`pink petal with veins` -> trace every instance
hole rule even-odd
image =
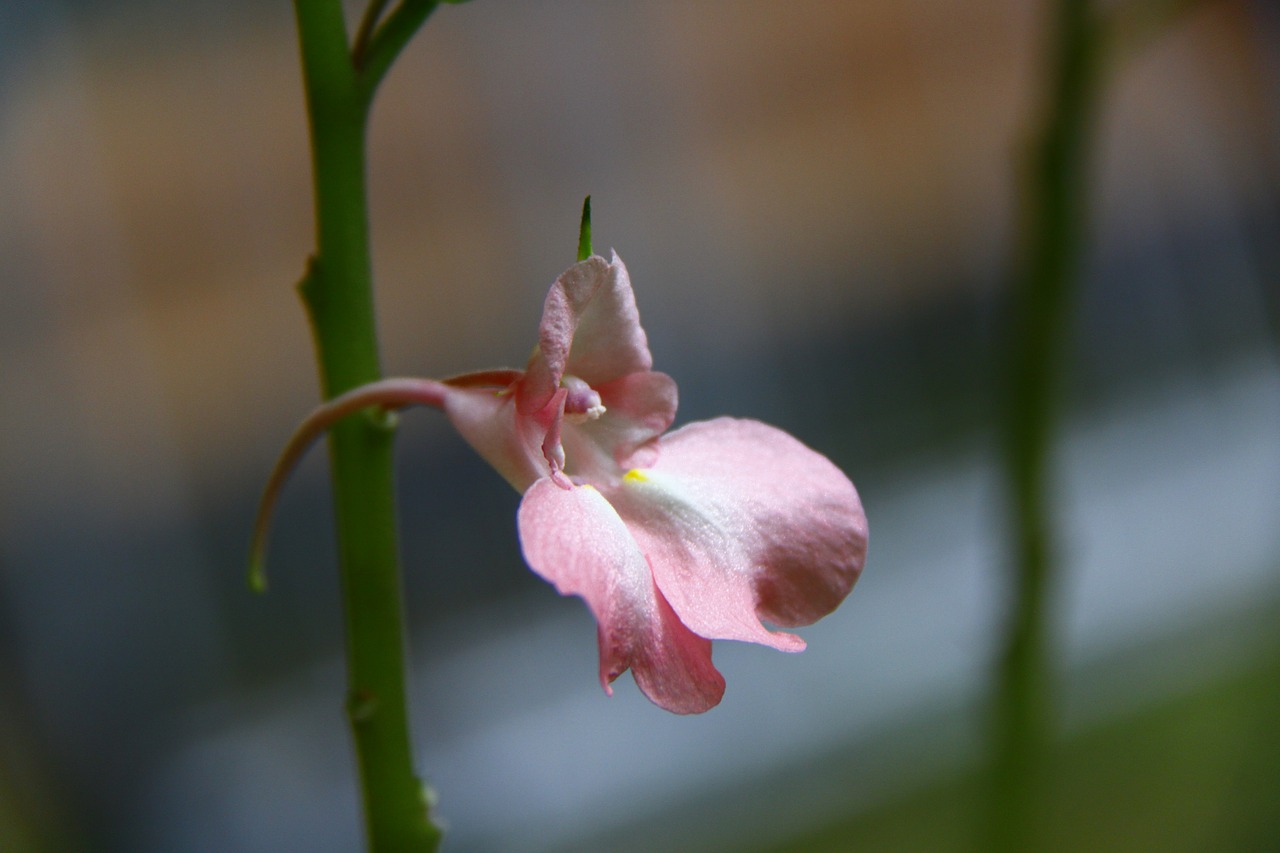
[[[719,704],[726,683],[711,661],[711,642],[692,633],[676,616],[654,581],[647,562],[622,520],[597,489],[591,487],[559,488],[547,478],[534,483],[522,500],[517,517],[524,557],[534,571],[556,586],[561,594],[582,596],[598,623],[600,678],[606,692],[611,693],[610,683],[629,667],[643,693],[657,705],[679,714],[699,713]]]
[[[628,274],[621,260],[614,254],[611,263],[596,255],[572,266],[557,278],[545,300],[537,350],[527,368],[527,384],[520,408],[538,409],[545,405],[565,374],[576,375],[594,388],[631,373],[647,371],[652,367],[652,359],[639,318]]]
[[[805,625],[832,611],[849,593],[861,572],[867,549],[867,521],[854,486],[830,461],[780,430],[755,421],[723,418],[688,425],[662,438],[660,457],[652,468],[636,470],[606,493],[649,561],[656,582],[684,624],[701,637],[754,641],[786,651],[800,651],[805,644],[798,636],[766,629],[761,619],[786,627]]]

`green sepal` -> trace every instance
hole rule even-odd
[[[593,254],[592,245],[591,204],[591,198],[589,194],[584,200],[580,225],[577,260],[581,261],[585,260]]]

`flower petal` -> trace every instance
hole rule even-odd
[[[867,543],[867,521],[854,486],[831,462],[781,430],[754,421],[723,418],[685,426],[663,438],[656,466],[630,472],[619,486],[606,492],[649,560],[656,582],[684,624],[702,637],[754,641],[792,652],[805,647],[795,635],[767,631],[760,619],[788,627],[809,624],[834,609],[851,590],[863,567]]]
[[[536,413],[526,416],[518,413],[512,389],[497,391],[491,388],[459,388],[449,387],[444,397],[444,410],[462,437],[517,490],[522,492],[531,484],[548,473],[548,464],[542,449],[550,424]]]
[[[676,383],[666,374],[646,371],[627,375],[595,388],[606,411],[600,418],[565,424],[561,437],[565,448],[567,473],[595,483],[616,483],[628,468],[652,465],[657,459],[656,439],[669,427],[675,416],[677,401]]]
[[[595,255],[572,266],[557,278],[545,300],[538,347],[527,368],[528,379],[521,402],[522,408],[541,409],[567,373],[578,376],[594,388],[629,374],[649,370],[653,364],[646,337],[641,327],[628,273],[615,253],[610,263]]]
[[[624,524],[600,492],[591,487],[561,488],[547,478],[534,483],[522,499],[517,518],[524,557],[534,571],[555,585],[561,594],[582,596],[598,622],[601,683],[610,694],[610,682],[630,667],[640,689],[656,704],[676,713],[699,713],[717,705],[724,693],[724,679],[711,662],[711,643],[685,628],[655,585],[648,564]]]

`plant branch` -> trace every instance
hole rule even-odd
[[[390,0],[371,0],[363,16],[351,49],[352,63],[358,69],[364,68],[364,59],[372,36]]]
[[[362,64],[359,68],[362,89],[366,100],[370,102],[383,78],[405,46],[439,4],[437,0],[403,0],[385,19],[373,34],[368,43],[368,49],[362,55]]]
[[[1024,186],[1020,269],[1014,287],[1008,358],[1009,373],[1005,417],[1005,465],[1009,498],[1013,601],[997,676],[993,781],[986,849],[1005,851],[1037,849],[1035,834],[1044,781],[1044,764],[1052,729],[1052,708],[1049,603],[1057,573],[1057,543],[1053,522],[1051,457],[1073,305],[1087,218],[1088,144],[1096,97],[1098,70],[1098,30],[1089,0],[1059,0],[1053,5],[1045,111],[1035,132]]]

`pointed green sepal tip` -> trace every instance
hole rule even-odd
[[[584,200],[581,219],[578,247],[578,261],[583,261],[592,255],[591,196],[587,195]]]

